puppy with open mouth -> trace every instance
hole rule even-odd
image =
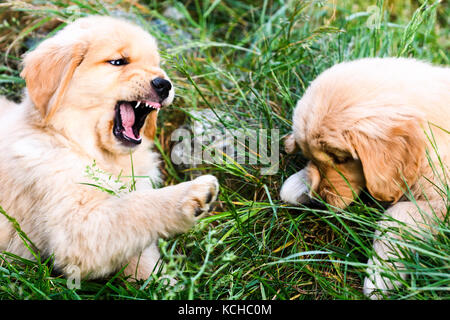
[[[157,265],[159,254],[156,244],[158,239],[186,231],[201,217],[208,212],[218,193],[218,179],[208,174],[191,181],[155,190],[152,185],[161,181],[158,155],[151,150],[156,130],[156,118],[160,109],[171,104],[174,98],[174,88],[166,73],[161,69],[157,46],[154,38],[138,26],[125,21],[108,17],[93,16],[76,20],[26,54],[23,63],[22,75],[26,82],[26,92],[22,103],[18,105],[0,97],[0,182],[3,187],[0,193],[0,204],[6,213],[17,222],[43,256],[54,255],[54,267],[66,275],[76,265],[83,278],[96,278],[108,276],[126,265],[125,274],[137,279],[147,279]],[[124,177],[138,176],[149,178],[137,180],[135,191],[116,196],[90,186],[86,183],[86,168],[94,162],[99,169],[112,175]],[[6,251],[28,258],[33,257],[6,216],[0,215],[0,251]]]

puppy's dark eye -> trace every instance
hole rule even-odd
[[[125,65],[129,63],[126,59],[122,58],[123,59],[111,60],[106,61],[112,65],[116,66],[120,66]]]
[[[348,157],[339,157],[333,154],[330,154],[330,155],[332,158],[334,163],[339,164],[343,164],[351,160],[353,158],[346,156]]]

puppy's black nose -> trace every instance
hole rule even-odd
[[[170,81],[158,77],[158,78],[153,79],[151,82],[152,86],[162,101],[163,100],[167,98],[172,87]]]

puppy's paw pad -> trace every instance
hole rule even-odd
[[[199,177],[192,181],[187,191],[187,194],[183,201],[182,207],[183,213],[189,216],[196,218],[200,218],[209,212],[212,203],[216,200],[219,189],[218,179],[211,175],[205,175]]]

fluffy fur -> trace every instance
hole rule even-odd
[[[155,39],[137,26],[124,21],[107,17],[89,17],[80,19],[69,25],[25,55],[22,75],[26,81],[27,89],[23,102],[17,105],[1,97],[0,104],[0,183],[3,187],[0,193],[0,204],[9,215],[16,220],[44,257],[54,254],[55,268],[68,275],[74,266],[78,267],[83,278],[95,278],[107,276],[128,264],[125,273],[139,279],[148,278],[159,258],[156,239],[187,231],[207,211],[217,195],[218,185],[215,177],[206,175],[189,182],[154,190],[152,184],[160,181],[158,156],[151,149],[156,127],[157,109],[152,109],[140,131],[142,140],[140,144],[126,144],[113,133],[118,101],[136,100],[155,101],[162,107],[169,105],[175,96],[173,87],[163,98],[150,83],[155,77],[170,81],[161,67]],[[115,196],[88,185],[94,183],[86,173],[86,167],[93,164],[93,159],[102,172],[124,177],[136,176],[147,176],[149,179],[137,179],[136,191]],[[28,258],[33,258],[12,225],[4,216],[0,215],[0,249]],[[127,65],[111,65],[110,60],[126,59]],[[132,151],[133,169],[129,158]]]
[[[300,149],[305,156],[311,160],[306,168],[286,180],[281,191],[281,199],[294,204],[303,203],[310,197],[318,196],[336,208],[346,208],[365,187],[376,200],[393,203],[384,214],[397,219],[398,223],[388,219],[380,221],[380,230],[376,232],[374,243],[375,253],[368,266],[380,265],[382,260],[395,256],[393,245],[387,239],[395,236],[386,230],[390,227],[403,228],[402,222],[418,231],[431,223],[435,215],[442,220],[446,212],[446,195],[442,193],[449,173],[450,155],[450,69],[411,59],[375,58],[342,63],[327,70],[314,80],[298,102],[293,115],[293,134],[287,137],[285,143],[287,152],[291,153]],[[384,278],[373,268],[369,267],[364,285],[365,294],[375,299],[381,296],[374,294],[375,289],[388,290],[395,285]],[[408,193],[416,199],[416,204],[408,200]],[[401,269],[401,265],[397,263],[391,267]],[[426,154],[427,150],[430,157],[430,162]]]

